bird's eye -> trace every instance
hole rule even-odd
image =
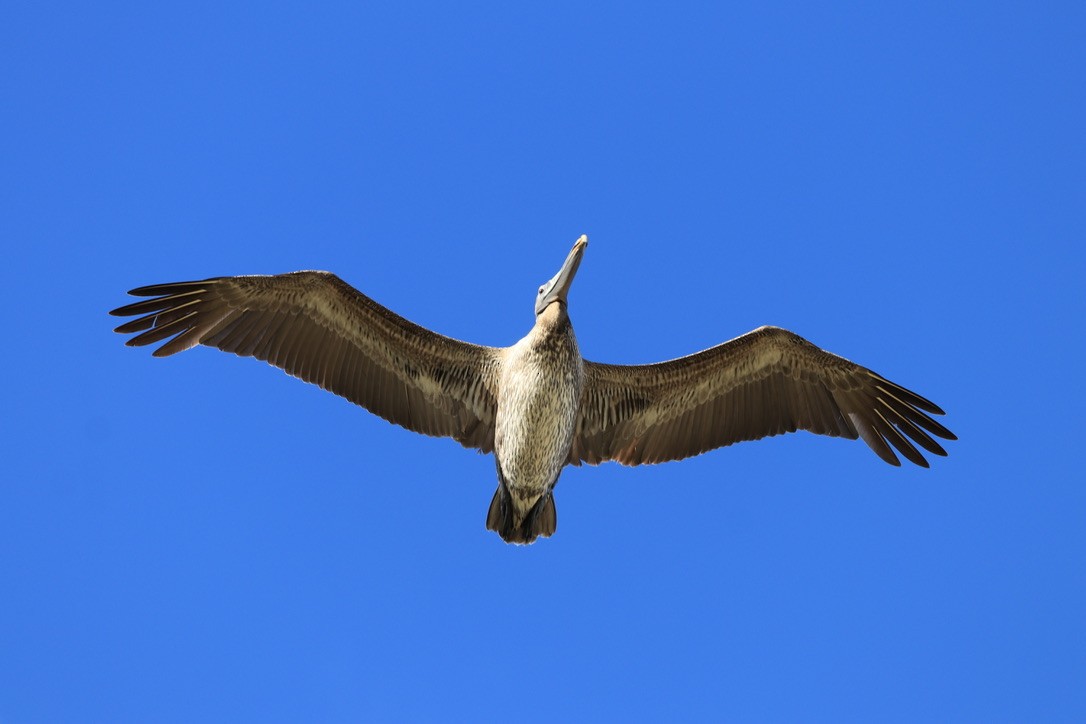
[[[544,292],[544,288],[545,287],[541,286],[538,291],[538,294],[542,294]]]

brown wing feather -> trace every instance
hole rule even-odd
[[[488,452],[493,449],[497,350],[440,336],[397,315],[362,294],[330,272],[306,271],[274,276],[239,276],[149,286],[131,290],[131,295],[153,297],[112,311],[115,316],[141,316],[117,327],[116,332],[138,335],[126,341],[129,346],[142,346],[167,340],[153,355],[168,356],[200,344],[264,360],[294,375],[343,397],[392,422],[423,434],[452,437],[466,446]]]
[[[691,356],[653,365],[619,366],[586,362],[586,381],[570,462],[595,464],[608,460],[634,465],[677,460],[737,442],[801,430],[848,439],[862,438],[878,456],[890,464],[900,465],[895,449],[916,465],[929,465],[913,443],[938,456],[947,454],[928,433],[952,441],[956,436],[925,413],[940,415],[944,412],[931,402],[859,365],[820,349],[803,338],[780,328],[765,327]]]

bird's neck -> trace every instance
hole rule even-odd
[[[558,302],[554,302],[547,306],[541,313],[536,316],[535,328],[538,333],[550,334],[563,331],[570,323],[566,305]]]

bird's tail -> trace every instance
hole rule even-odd
[[[530,544],[540,536],[550,537],[556,530],[556,510],[552,492],[547,490],[520,521],[517,520],[516,510],[505,482],[500,481],[489,508],[486,524],[487,529],[497,532],[505,542],[519,544]]]

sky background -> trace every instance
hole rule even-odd
[[[0,721],[602,720],[1065,721],[1086,719],[1086,488],[1081,471],[1086,200],[1086,7],[1081,3],[735,4],[539,3],[7,3],[0,10],[0,237],[4,242],[5,393],[0,501]],[[108,314],[133,286],[209,276],[328,269],[415,323],[479,344],[511,345],[531,327],[534,295],[583,232],[592,240],[571,295],[571,314],[586,358],[636,364],[681,356],[768,324],[785,326],[938,402],[959,439],[930,469],[887,467],[861,443],[801,434],[748,443],[665,466],[567,468],[557,488],[558,533],[530,547],[506,546],[483,523],[496,482],[493,461],[448,441],[411,434],[268,366],[201,348],[163,361],[124,346]]]

